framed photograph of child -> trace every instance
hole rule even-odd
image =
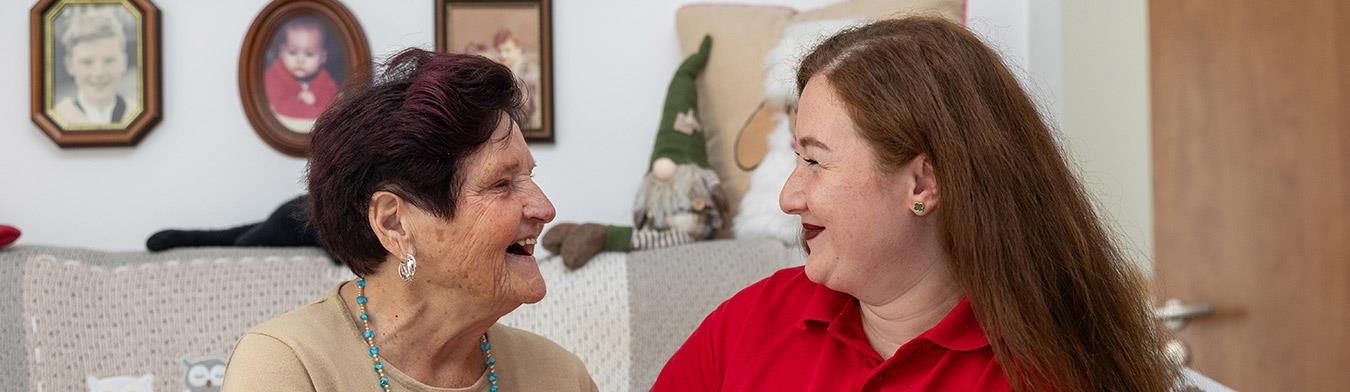
[[[265,7],[254,20],[246,35],[239,60],[238,81],[243,109],[255,131],[268,145],[285,154],[302,157],[308,153],[311,128],[321,113],[337,99],[345,82],[356,77],[370,78],[371,55],[365,34],[354,16],[338,0],[274,0]]]
[[[32,121],[60,147],[123,145],[135,145],[159,120],[161,115],[160,30],[159,9],[149,0],[40,0],[30,10],[30,92]]]
[[[436,50],[444,52],[478,54],[492,59],[510,68],[520,80],[527,96],[526,105],[527,118],[520,125],[528,142],[550,142],[554,141],[551,66],[551,0],[435,0]]]

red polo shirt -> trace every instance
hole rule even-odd
[[[656,381],[653,391],[1012,391],[967,300],[963,300],[935,326],[903,345],[885,361],[870,345],[863,332],[857,299],[808,280],[801,266],[783,270],[743,290],[713,311],[668,362]]]

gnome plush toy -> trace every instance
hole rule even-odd
[[[556,225],[541,239],[546,250],[560,255],[568,268],[579,268],[600,251],[628,251],[634,249],[650,249],[685,244],[714,237],[725,227],[727,204],[718,177],[708,162],[704,132],[698,119],[696,79],[706,66],[711,48],[711,37],[705,36],[697,52],[685,59],[670,82],[648,172],[638,191],[633,209],[634,227],[563,223]]]

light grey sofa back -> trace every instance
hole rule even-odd
[[[747,286],[769,276],[777,270],[801,264],[805,257],[799,249],[786,247],[777,240],[719,240],[663,249],[630,253],[628,263],[628,278],[631,294],[630,298],[633,366],[631,370],[632,391],[648,391],[666,362],[708,314],[723,302]]]
[[[0,327],[7,339],[0,339],[0,348],[13,355],[0,355],[0,383],[7,390],[88,391],[88,378],[152,375],[154,390],[184,390],[184,360],[225,357],[238,337],[256,324],[315,299],[351,274],[343,267],[336,266],[317,248],[198,248],[157,253],[135,252],[101,252],[66,248],[18,247],[0,252],[0,264],[10,268],[0,288]]]
[[[13,355],[0,355],[1,390],[65,390],[87,390],[86,378],[153,373],[155,390],[183,390],[183,357],[226,356],[236,340],[250,327],[318,297],[352,275],[343,267],[333,265],[320,250],[305,248],[202,248],[161,252],[104,252],[52,247],[17,247],[0,251],[0,264],[10,270],[0,278],[0,334],[0,350]],[[557,260],[541,259],[541,268],[550,288],[544,302],[519,308],[501,322],[539,333],[574,351],[585,361],[603,390],[648,391],[668,358],[711,310],[741,289],[779,269],[800,264],[801,254],[772,240],[721,240],[657,250],[626,253],[603,253],[581,270],[568,271]]]

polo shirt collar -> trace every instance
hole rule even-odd
[[[924,339],[951,350],[962,351],[973,351],[990,345],[974,314],[968,299],[963,297],[957,305],[937,324],[932,328],[919,335],[916,339]],[[857,333],[862,331],[857,299],[849,295],[832,290],[817,283],[815,291],[802,312],[799,327],[803,329],[816,327],[827,328],[833,324],[851,322],[856,323]],[[846,327],[843,324],[834,328]]]

